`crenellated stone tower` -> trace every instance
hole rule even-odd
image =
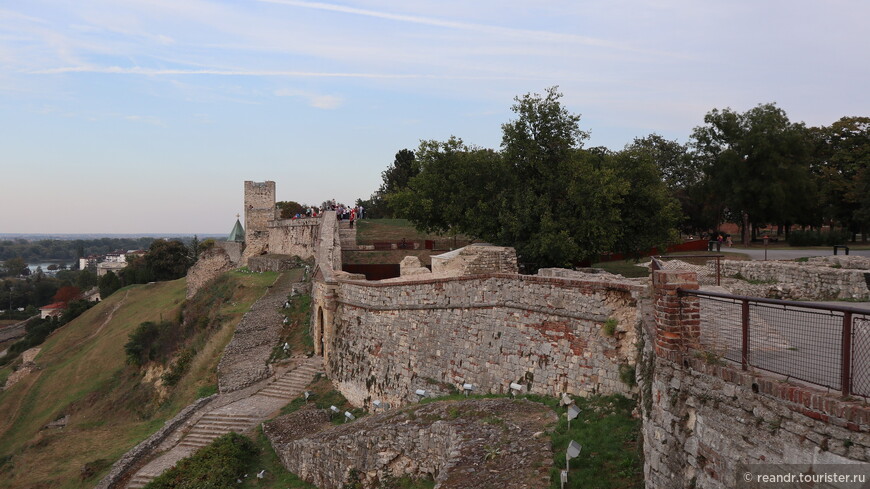
[[[241,263],[246,266],[248,257],[259,255],[269,251],[269,242],[268,223],[276,219],[276,202],[275,181],[258,182],[244,181],[245,232],[245,248]]]

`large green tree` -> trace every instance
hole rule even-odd
[[[158,239],[153,242],[150,247],[144,258],[145,264],[150,271],[154,280],[173,280],[184,276],[191,264],[188,248],[180,241]]]
[[[619,158],[602,148],[583,149],[583,142],[589,135],[579,127],[580,116],[570,113],[560,102],[561,95],[554,86],[543,94],[529,94],[516,98],[513,108],[517,118],[502,126],[503,136],[501,151],[467,146],[456,137],[444,142],[424,141],[415,155],[420,173],[411,179],[406,188],[389,196],[390,205],[399,210],[421,229],[432,232],[457,232],[497,244],[515,247],[522,261],[531,269],[550,266],[569,266],[608,251],[636,253],[642,248],[666,243],[672,234],[676,213],[674,203],[668,196],[658,170],[649,158],[629,156]],[[657,226],[651,230],[640,230],[641,223],[651,221]],[[645,187],[634,189],[630,183],[632,178]]]
[[[366,216],[372,218],[394,217],[406,213],[403,208],[394,206],[401,204],[390,204],[391,200],[396,202],[400,201],[390,197],[406,190],[412,179],[420,173],[421,165],[418,161],[414,152],[408,149],[402,149],[396,153],[392,164],[381,174],[382,182],[378,190],[374,192],[368,200],[357,199],[356,205],[364,207]]]
[[[387,194],[387,203],[399,216],[411,219],[419,229],[438,234],[464,234],[472,237],[491,241],[496,239],[501,198],[506,186],[508,172],[500,155],[493,150],[465,146],[461,139],[452,137],[447,141],[422,141],[417,151],[416,161],[420,171],[406,183],[404,187]]]
[[[657,134],[651,134],[643,138],[635,138],[633,142],[627,145],[623,153],[631,153],[634,157],[652,162],[656,165],[669,192],[679,203],[682,215],[680,219],[682,230],[688,234],[694,234],[708,229],[714,225],[716,217],[715,204],[709,200],[708,180],[701,164],[690,154],[688,146],[673,140],[668,140]]]
[[[619,223],[620,231],[613,248],[633,257],[638,257],[651,248],[658,248],[663,251],[666,246],[679,240],[674,226],[681,218],[680,205],[664,181],[659,165],[663,156],[650,151],[646,146],[634,144],[610,157],[611,166],[619,179],[630,184],[630,190],[624,193],[618,206],[620,219]],[[679,160],[679,150],[672,155]]]
[[[817,216],[814,200],[816,189],[809,171],[810,152],[809,137],[804,125],[790,122],[785,112],[774,104],[762,104],[742,113],[727,109],[714,109],[705,116],[703,126],[696,127],[692,136],[696,156],[703,164],[711,184],[710,191],[723,207],[742,216],[744,245],[750,243],[750,223],[810,224]]]
[[[870,178],[870,117],[844,117],[829,126],[813,129],[814,141],[814,159],[812,168],[820,190],[820,203],[823,210],[823,217],[833,221],[854,233],[861,232],[866,240],[866,231],[870,229],[870,205],[866,183]]]

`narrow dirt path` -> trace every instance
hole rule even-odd
[[[30,393],[30,389],[36,384],[43,371],[40,369],[22,378],[19,382],[26,380],[28,385],[23,392],[19,395],[17,404],[11,415],[7,417],[0,430],[0,435],[6,432],[14,423],[18,416],[22,406]],[[95,331],[82,339],[65,348],[63,351],[59,350],[53,353],[57,354],[78,349],[83,345],[91,340],[102,332],[112,319],[117,310],[125,303],[130,291],[128,290],[120,300],[114,305],[100,325]],[[37,355],[37,361],[40,355]]]

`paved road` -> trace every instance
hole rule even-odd
[[[791,260],[803,257],[825,256],[829,256],[833,255],[833,248],[821,249],[799,249],[767,248],[767,260]],[[720,251],[724,251],[747,254],[753,260],[764,260],[765,256],[765,250],[763,246],[757,246],[749,248],[736,246],[729,248],[726,246]],[[866,249],[862,250],[851,249],[850,255],[870,257],[870,250]],[[838,252],[843,255],[843,249]]]

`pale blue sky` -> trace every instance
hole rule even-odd
[[[420,139],[445,139],[453,134],[480,146],[499,147],[501,124],[511,119],[512,97],[559,84],[569,111],[582,114],[581,125],[593,135],[586,145],[619,149],[633,139],[654,132],[684,142],[710,109],[728,107],[742,111],[759,103],[776,102],[796,121],[825,126],[846,115],[870,116],[870,37],[866,32],[870,3],[865,0],[785,1],[742,0],[570,1],[342,1],[94,0],[88,1],[0,0],[0,233],[219,233],[228,232],[242,206],[243,180],[276,180],[278,199],[314,203],[333,197],[349,203],[376,190],[382,172],[401,148],[416,148]]]

